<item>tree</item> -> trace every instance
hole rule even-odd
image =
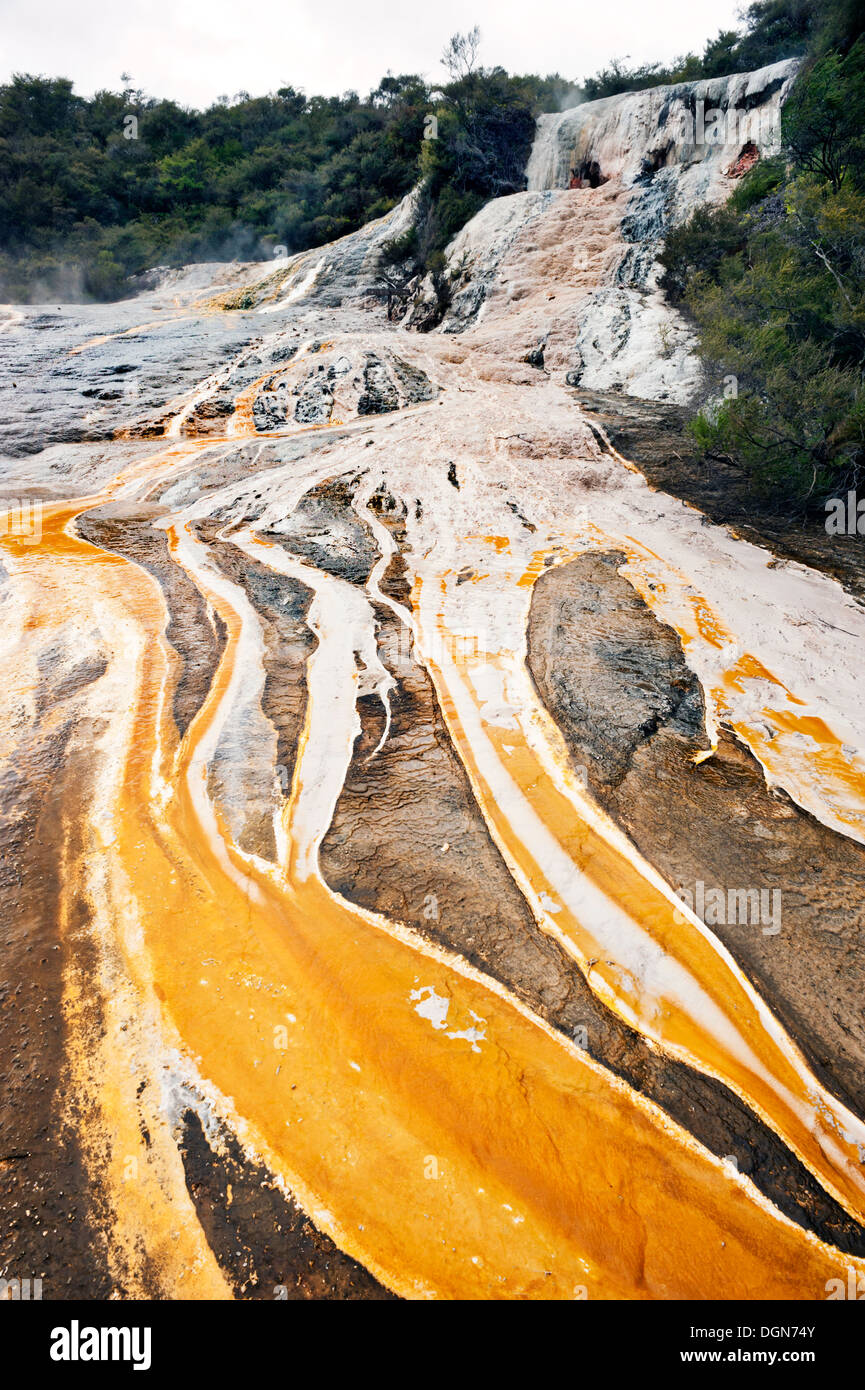
[[[844,59],[836,51],[819,60],[800,78],[782,112],[782,135],[786,148],[799,167],[814,173],[830,184],[834,192],[838,192],[854,158],[863,151],[863,131],[865,127],[865,41],[860,39]]]
[[[131,290],[127,277],[152,266],[246,255],[264,257],[277,242],[296,252],[335,238],[390,210],[425,175],[427,188],[411,270],[445,274],[436,260],[449,240],[489,197],[521,189],[537,111],[558,109],[560,96],[573,86],[558,75],[511,77],[499,67],[488,71],[477,65],[479,31],[454,36],[449,51],[457,77],[434,93],[419,75],[388,73],[369,95],[307,96],[288,85],[265,97],[223,99],[201,112],[127,88],[80,99],[66,79],[19,76],[0,88],[0,299],[40,294],[51,284],[63,295],[109,297]],[[424,139],[433,99],[439,124],[436,139]],[[130,104],[139,122],[134,140],[123,137]]]
[[[478,58],[481,40],[481,31],[476,24],[471,30],[464,34],[457,32],[450,39],[442,55],[441,62],[454,81],[470,77],[478,70]]]

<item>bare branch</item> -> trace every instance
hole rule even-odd
[[[477,69],[481,37],[481,29],[476,25],[465,34],[457,32],[450,39],[442,55],[441,62],[455,81],[469,76]]]

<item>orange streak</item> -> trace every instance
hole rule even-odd
[[[134,680],[134,731],[112,810],[113,839],[106,844],[116,921],[131,913],[144,937],[140,946],[118,930],[118,947],[141,1000],[160,999],[167,1036],[176,1028],[190,1057],[238,1118],[241,1135],[294,1190],[317,1223],[394,1289],[412,1297],[475,1298],[689,1298],[714,1297],[821,1298],[827,1281],[853,1264],[788,1222],[660,1112],[462,963],[332,895],[317,878],[281,883],[202,825],[189,779],[196,751],[217,716],[233,670],[241,619],[218,593],[208,595],[228,628],[228,644],[208,697],[179,749],[167,709],[172,665],[162,642],[165,610],[155,582],[138,567],[63,533],[78,506],[50,510],[39,551],[5,546],[17,571],[54,586],[57,599],[40,603],[39,624],[46,630],[82,617],[96,594],[114,603],[149,639]],[[150,767],[155,753],[173,791],[164,808],[154,800]],[[416,1011],[431,991],[449,1006],[443,1028]],[[152,1211],[152,1242],[163,1241],[172,1213]],[[456,1035],[473,1027],[483,1032],[478,1042]],[[121,1216],[128,1193],[117,1191],[114,1201]]]

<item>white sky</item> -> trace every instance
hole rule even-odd
[[[71,77],[79,94],[88,95],[100,87],[119,89],[124,70],[149,94],[199,106],[245,89],[255,96],[288,84],[313,93],[332,94],[352,88],[365,95],[386,72],[419,72],[434,82],[444,78],[438,59],[450,34],[480,25],[483,36],[481,59],[487,65],[500,64],[512,72],[559,72],[570,80],[590,75],[614,57],[629,55],[631,62],[667,60],[691,49],[697,51],[722,28],[734,28],[741,0],[414,0],[248,0],[0,0],[0,83],[16,71]]]

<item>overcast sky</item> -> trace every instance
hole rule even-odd
[[[288,84],[312,93],[334,94],[351,88],[366,94],[386,72],[419,72],[434,82],[443,78],[438,59],[450,34],[479,24],[483,33],[482,62],[517,72],[558,72],[573,80],[592,73],[613,57],[629,55],[632,62],[667,60],[690,49],[698,50],[722,28],[734,27],[741,0],[422,0],[413,4],[402,0],[245,0],[0,0],[0,82],[16,71],[73,78],[77,92],[87,96],[100,87],[119,88],[124,71],[147,93],[199,106],[245,89],[255,96]]]

